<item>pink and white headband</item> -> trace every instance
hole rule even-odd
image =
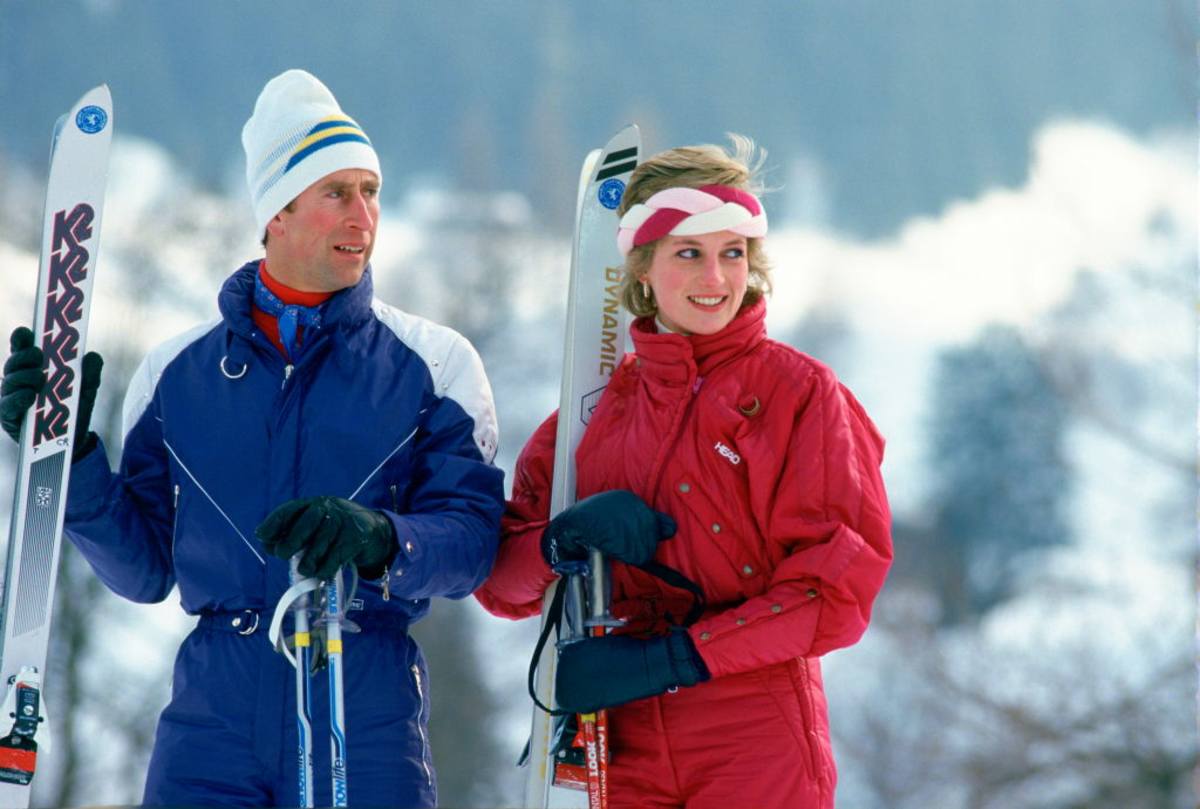
[[[765,236],[767,232],[767,217],[756,195],[729,186],[713,184],[698,188],[669,188],[654,194],[643,203],[634,204],[620,220],[617,241],[621,253],[625,257],[634,248],[669,235],[698,235],[728,230],[748,238]]]

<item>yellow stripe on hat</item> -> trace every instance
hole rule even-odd
[[[292,149],[292,153],[296,154],[314,143],[337,134],[343,134],[350,133],[365,136],[361,128],[351,119],[338,116],[334,116],[323,120],[311,129],[307,137],[301,141]]]
[[[310,154],[327,146],[347,141],[358,142],[370,146],[370,142],[361,128],[353,120],[343,116],[331,116],[319,122],[310,129],[308,135],[293,147],[291,156],[283,170],[285,173]]]

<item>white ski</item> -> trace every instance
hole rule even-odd
[[[592,413],[610,377],[623,358],[625,341],[625,319],[618,292],[623,259],[616,245],[617,218],[616,209],[639,156],[640,133],[633,124],[616,134],[602,150],[593,150],[583,162],[577,200],[575,236],[572,253],[561,393],[550,509],[552,517],[576,501],[576,484],[574,455]],[[580,802],[580,793],[552,787],[553,764],[549,752],[554,719],[535,706],[523,806],[548,808],[553,790],[556,806]],[[539,661],[535,691],[542,704],[553,706],[553,686],[557,658],[555,646],[547,644]],[[543,603],[543,619],[555,592],[552,586]]]
[[[39,745],[46,750],[48,735],[41,699],[73,441],[73,437],[93,278],[97,255],[113,122],[111,95],[105,84],[88,92],[54,126],[33,326],[35,339],[44,352],[48,382],[47,391],[39,395],[23,425],[3,593],[3,631],[0,637],[0,685],[7,694],[0,720],[0,807],[28,807]]]

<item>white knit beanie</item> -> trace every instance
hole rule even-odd
[[[344,114],[329,89],[305,70],[291,69],[273,78],[264,87],[242,132],[242,141],[246,156],[246,176],[253,205],[258,237],[261,241],[270,220],[313,183],[333,172],[349,168],[365,169],[373,172],[382,181],[378,158],[370,142],[358,124]]]

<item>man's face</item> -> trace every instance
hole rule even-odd
[[[355,285],[362,276],[373,250],[379,217],[379,179],[373,172],[363,169],[345,169],[327,175],[311,185],[268,223],[267,264],[271,275],[288,286],[301,291],[332,292]]]

